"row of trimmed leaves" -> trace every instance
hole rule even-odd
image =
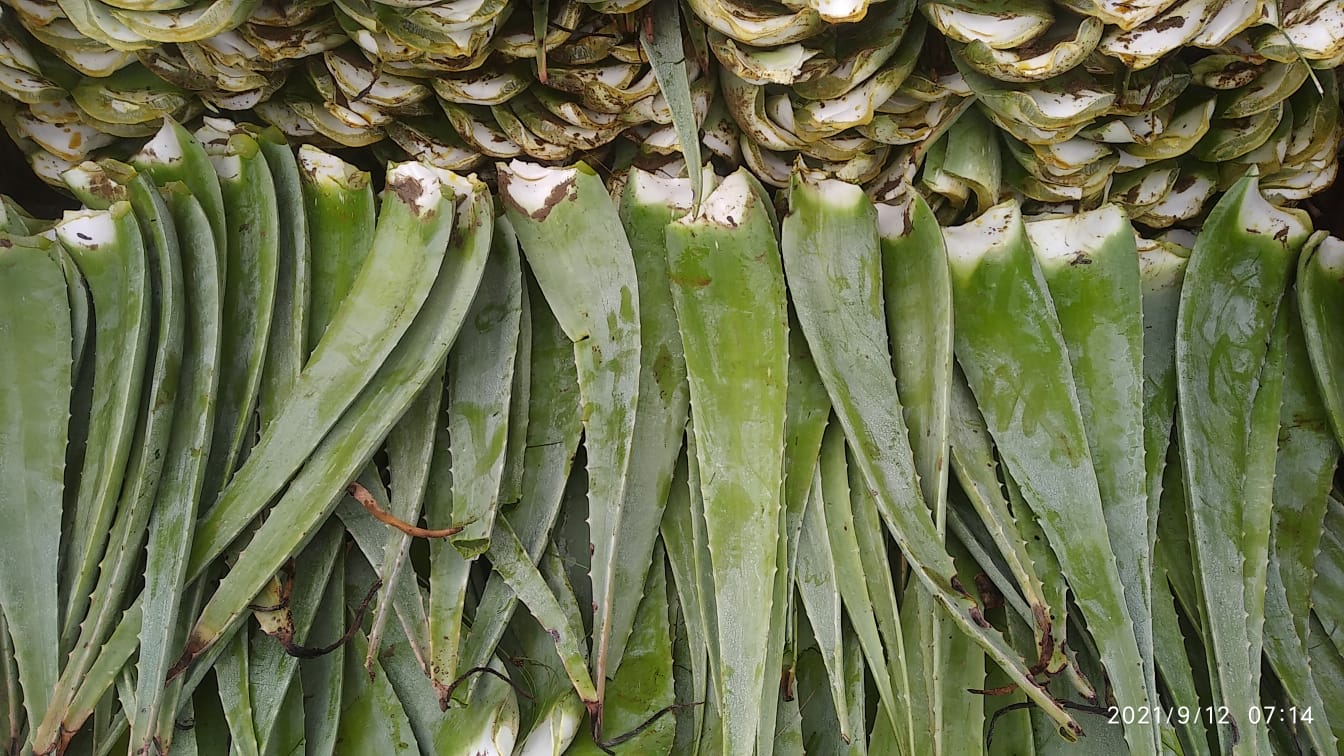
[[[130,163],[83,164],[65,177],[87,208],[50,224],[5,203],[0,261],[0,721],[8,752],[341,753],[754,753],[1334,752],[1344,696],[1344,502],[1333,481],[1344,424],[1344,242],[1312,234],[1305,214],[1268,205],[1251,178],[1237,183],[1194,235],[1139,240],[1118,208],[1025,221],[1012,202],[946,229],[915,194],[875,205],[853,185],[799,174],[782,217],[749,173],[709,174],[693,182],[632,171],[612,195],[587,167],[500,166],[498,207],[484,183],[411,163],[391,167],[379,202],[366,175],[309,146],[294,153],[275,132],[210,119],[194,136],[172,122]]]

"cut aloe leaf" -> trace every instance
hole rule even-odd
[[[760,639],[768,637],[783,483],[784,421],[788,372],[787,321],[783,275],[768,214],[744,172],[739,169],[709,194],[697,213],[668,226],[669,273],[687,363],[705,525],[717,611],[716,693],[724,711],[719,743],[726,753],[751,752],[755,746],[767,661]]]
[[[148,747],[164,701],[164,684],[184,593],[184,575],[190,539],[182,536],[195,521],[204,482],[205,455],[196,451],[208,448],[214,416],[214,393],[217,382],[220,344],[221,295],[213,235],[205,212],[183,183],[173,182],[161,190],[176,231],[184,284],[183,299],[191,304],[185,311],[185,343],[177,409],[156,505],[150,517],[145,573],[144,611],[151,621],[142,624],[136,698],[138,708],[132,720],[131,737],[138,747]]]
[[[589,534],[596,627],[593,660],[599,700],[608,677],[620,660],[612,655],[612,614],[619,568],[617,540],[621,532],[640,389],[641,319],[637,269],[617,212],[599,177],[584,163],[565,169],[551,169],[516,161],[500,169],[500,192],[505,208],[538,283],[567,336],[574,342],[584,420],[589,482]]]
[[[62,637],[72,637],[74,627],[82,618],[111,522],[130,453],[149,350],[150,312],[147,253],[129,203],[117,202],[106,211],[86,211],[69,216],[58,227],[57,236],[83,274],[99,316],[94,331],[94,388],[80,486],[62,581],[65,604]]]
[[[1066,344],[1051,299],[1015,203],[1000,204],[973,222],[945,230],[954,286],[956,354],[1008,470],[1036,517],[1104,654],[1103,658],[1119,701],[1147,701],[1141,657],[1132,624],[1127,615],[1116,559],[1107,535],[1103,509]],[[1139,753],[1157,751],[1156,727],[1137,723],[1126,728],[1130,747]]]
[[[451,190],[429,169],[413,163],[390,168],[388,186],[373,246],[357,280],[336,313],[325,335],[318,343],[285,404],[205,519],[198,524],[191,561],[199,567],[212,558],[205,555],[235,538],[296,471],[362,389],[366,387],[420,310],[440,269],[454,217]]]
[[[1264,537],[1246,531],[1248,510],[1261,504],[1247,501],[1248,429],[1253,429],[1254,406],[1278,307],[1297,252],[1306,240],[1309,224],[1304,214],[1272,208],[1261,196],[1255,178],[1243,178],[1219,201],[1203,226],[1188,264],[1177,322],[1176,360],[1179,397],[1178,418],[1192,545],[1201,581],[1212,663],[1216,665],[1218,681],[1215,701],[1230,709],[1238,735],[1229,724],[1219,727],[1219,742],[1236,752],[1254,752],[1259,737],[1244,713],[1258,702],[1260,643],[1253,641],[1264,618],[1254,614],[1242,570],[1262,570],[1262,564],[1247,565],[1247,560],[1265,559],[1247,544],[1247,536]],[[1242,313],[1236,319],[1219,315],[1230,312]]]
[[[791,196],[791,213],[785,220],[783,249],[795,307],[831,399],[867,485],[875,492],[881,516],[916,574],[961,629],[973,636],[1032,696],[1067,733],[1079,733],[1078,725],[1033,681],[1021,661],[984,619],[974,600],[961,585],[922,496],[887,347],[876,211],[859,188],[836,180],[797,177]],[[837,302],[836,291],[846,295]]]
[[[1046,282],[1070,361],[1110,542],[1143,665],[1146,700],[1157,700],[1156,678],[1152,659],[1151,618],[1151,559],[1149,534],[1156,526],[1148,522],[1143,413],[1143,332],[1140,272],[1134,233],[1124,212],[1116,204],[1073,215],[1067,218],[1029,221],[1024,228]]]
[[[436,370],[461,325],[480,276],[489,239],[484,220],[491,212],[488,203],[471,201],[463,204],[462,234],[447,267],[438,277],[402,340],[325,439],[321,441],[224,580],[200,616],[177,667],[183,667],[233,627],[250,600],[285,560],[307,541],[344,494],[344,482],[352,479]],[[407,223],[411,229],[398,237],[398,245],[422,257],[441,257],[453,220],[443,188],[428,169],[410,166],[390,172],[393,192],[386,197],[385,214],[400,214],[399,223],[389,220],[388,237]],[[194,578],[221,553],[229,540],[212,512],[200,525],[188,574]],[[312,496],[330,497],[319,506],[313,506]],[[229,488],[236,495],[245,490],[236,483]],[[420,238],[419,246],[405,244],[407,239]],[[220,533],[216,538],[201,538],[200,533]],[[341,481],[341,489],[333,490],[332,479]],[[319,360],[315,357],[303,375]],[[262,457],[254,451],[252,461]]]
[[[0,365],[0,413],[8,419],[0,427],[0,475],[9,482],[9,492],[0,503],[0,515],[7,524],[0,533],[3,567],[0,571],[0,629],[4,667],[6,742],[18,749],[25,744],[17,738],[21,727],[20,700],[29,723],[42,723],[59,675],[59,599],[50,586],[59,566],[66,441],[72,381],[71,316],[67,285],[57,249],[44,239],[4,238],[0,262],[0,353],[12,356]]]
[[[216,417],[212,435],[205,485],[208,497],[213,497],[230,479],[252,436],[252,414],[256,406],[276,295],[279,260],[278,249],[279,220],[274,181],[257,141],[227,121],[209,119],[196,136],[209,154],[219,181],[227,220],[224,252],[226,277],[223,292],[223,323]]]
[[[469,561],[488,550],[490,534],[500,505],[499,498],[506,454],[511,395],[519,335],[523,285],[517,239],[507,220],[496,221],[492,251],[483,275],[481,288],[450,354],[450,367],[446,384],[452,456],[453,493],[452,523],[463,530],[451,537],[452,545]]]

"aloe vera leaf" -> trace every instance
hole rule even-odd
[[[697,555],[698,545],[693,534],[692,518],[698,515],[692,512],[691,490],[688,479],[688,451],[680,456],[664,511],[660,531],[685,629],[690,680],[690,698],[685,700],[704,700],[709,693],[709,656],[712,642],[707,626],[705,602],[702,597]],[[701,740],[703,712],[692,711],[691,722],[692,753],[697,751]]]
[[[324,337],[319,341],[279,415],[274,418],[207,516],[198,523],[192,550],[192,564],[203,566],[243,529],[294,474],[383,365],[422,309],[444,260],[446,243],[454,220],[454,200],[444,193],[448,189],[429,169],[411,162],[391,167],[374,244],[352,289],[339,307]]]
[[[172,428],[173,396],[178,386],[183,335],[182,280],[176,237],[161,198],[146,179],[131,180],[125,191],[144,235],[141,243],[147,258],[147,274],[153,291],[149,325],[152,351],[145,367],[143,393],[136,403],[137,424],[126,466],[124,483],[107,536],[107,552],[97,566],[96,582],[89,585],[90,591],[79,604],[80,617],[67,617],[66,636],[75,640],[52,699],[52,707],[34,734],[34,742],[58,737],[54,729],[107,634],[112,631],[122,597],[138,559],[163,466],[163,454]],[[57,228],[57,234],[69,249],[80,243],[96,247],[121,244],[112,224],[91,215],[72,221],[68,219]],[[91,569],[82,572],[93,578]]]
[[[1250,627],[1263,621],[1250,613],[1242,576],[1247,553],[1243,500],[1252,408],[1275,314],[1296,254],[1307,237],[1308,222],[1303,214],[1272,208],[1260,195],[1256,178],[1240,179],[1215,206],[1202,228],[1188,264],[1178,317],[1176,355],[1179,398],[1178,419],[1194,553],[1202,583],[1212,658],[1216,661],[1219,683],[1215,702],[1228,708],[1244,736],[1238,743],[1229,726],[1219,727],[1219,741],[1239,753],[1255,748],[1257,739],[1245,721],[1247,711],[1256,704],[1260,651],[1258,642],[1252,646]]]
[[[666,100],[678,141],[678,146],[687,167],[692,198],[691,209],[697,209],[705,190],[703,175],[697,168],[702,165],[700,136],[686,67],[685,46],[678,10],[678,3],[671,0],[658,0],[651,9],[652,16],[646,32],[640,35],[641,47],[648,60],[659,86],[659,91]]]
[[[881,289],[879,248],[875,210],[857,187],[832,180],[812,181],[800,178],[794,182],[790,214],[785,220],[784,256],[795,307],[842,426],[869,487],[874,490],[884,522],[920,578],[963,631],[971,634],[1000,665],[1011,668],[1014,679],[1068,732],[1078,733],[1078,725],[1035,683],[999,634],[985,625],[973,598],[953,586],[954,568],[921,495],[894,377],[889,365]]]
[[[317,756],[333,756],[336,752],[338,725],[343,704],[342,700],[345,646],[341,646],[321,657],[300,662],[300,674],[303,688],[311,693],[304,701],[305,752]],[[317,592],[319,596],[307,636],[299,640],[328,643],[340,636],[345,624],[345,609],[343,576],[345,571],[343,549],[333,548],[325,582]],[[343,539],[343,529],[339,522],[329,519],[318,532],[310,549],[324,540],[324,534],[332,534],[326,540],[338,547]]]
[[[529,423],[531,381],[530,374],[532,341],[531,334],[532,309],[530,305],[530,288],[525,275],[521,288],[521,308],[509,408],[508,426],[504,466],[501,475],[499,498],[501,508],[508,509],[517,505],[521,498],[526,454],[527,427]]]
[[[1190,250],[1172,243],[1158,243],[1140,239],[1138,244],[1143,326],[1143,376],[1144,440],[1148,503],[1148,541],[1150,553],[1156,538],[1158,513],[1163,477],[1175,414],[1176,397],[1175,350],[1176,321],[1182,283]]]
[[[389,434],[387,444],[389,461],[388,465],[395,493],[387,502],[388,512],[404,522],[419,522],[427,485],[434,445],[435,426],[440,416],[443,393],[443,374],[439,373],[433,376]],[[396,595],[402,584],[408,585],[416,592],[415,603],[420,606],[425,622],[420,657],[425,656],[428,645],[428,623],[416,585],[414,571],[408,576],[404,569],[409,563],[411,536],[394,529],[386,529],[381,555],[369,562],[379,564],[378,573],[386,597]],[[364,662],[366,670],[372,670],[379,651],[386,622],[394,602],[381,601],[368,636],[369,653]],[[343,498],[341,507],[349,500]]]
[[[277,293],[279,265],[279,217],[274,182],[259,145],[250,135],[234,130],[231,122],[209,119],[195,136],[205,147],[218,176],[226,214],[226,245],[219,248],[223,252],[226,281],[223,291],[222,341],[215,420],[206,470],[205,489],[209,497],[222,490],[245,453],[254,432],[253,421]]]
[[[1200,699],[1194,680],[1194,675],[1186,650],[1187,646],[1175,606],[1175,599],[1164,564],[1156,564],[1153,578],[1153,608],[1154,650],[1156,666],[1167,693],[1166,699],[1177,707],[1187,706],[1186,712],[1199,705]],[[1173,718],[1184,753],[1194,756],[1206,756],[1210,753],[1208,743],[1208,732],[1198,717]]]
[[[1326,237],[1310,244],[1302,251],[1297,273],[1297,290],[1300,298],[1302,326],[1316,380],[1337,442],[1344,447],[1344,386],[1337,377],[1344,371],[1344,330],[1337,325],[1344,321],[1344,241],[1334,237]]]
[[[83,211],[67,218],[63,225],[71,239],[60,241],[87,280],[97,317],[94,334],[93,390],[86,447],[72,529],[68,538],[61,584],[64,607],[61,636],[66,639],[83,616],[108,534],[130,454],[148,361],[151,314],[147,254],[130,204],[118,202],[106,211]],[[74,234],[85,234],[87,242]]]
[[[369,676],[363,673],[361,662],[367,652],[367,644],[362,632],[358,630],[350,642],[349,653],[345,654],[345,668],[343,672],[342,706],[336,738],[341,748],[363,753],[420,754],[419,746],[403,707],[386,677],[382,675]]]
[[[1143,406],[1143,331],[1141,284],[1135,235],[1123,210],[1110,203],[1098,209],[1059,219],[1034,220],[1025,224],[1027,237],[1047,286],[1070,361],[1107,532],[1143,666],[1144,701],[1158,701],[1151,632],[1151,548],[1148,534],[1156,528],[1149,525]]]
[[[784,419],[788,378],[787,321],[783,276],[775,240],[761,201],[740,169],[722,182],[703,202],[698,213],[668,226],[669,267],[674,300],[687,361],[691,401],[696,408],[694,430],[717,613],[719,672],[715,680],[723,707],[722,749],[730,753],[750,752],[755,745],[767,660],[759,638],[768,637],[783,485]]]
[[[369,174],[311,145],[302,145],[298,152],[301,187],[308,222],[310,248],[314,251],[311,261],[311,287],[307,326],[307,343],[311,347],[318,344],[358,277],[367,257],[373,249],[377,210]]]
[[[779,672],[774,674],[771,662],[767,662],[767,672],[763,679],[761,720],[758,724],[757,756],[773,756],[778,712],[778,705],[771,707],[770,702],[781,696],[784,685],[791,685],[792,675],[791,665],[792,653],[785,653],[791,631],[793,585],[793,574],[790,568],[792,557],[790,550],[787,506],[781,506],[778,517],[776,558],[771,597],[771,614],[768,634],[766,640],[766,659],[779,661]],[[789,463],[786,440],[785,477]],[[786,436],[789,431],[786,418]],[[787,496],[788,487],[786,482],[785,491]],[[793,545],[796,553],[796,541]]]
[[[897,607],[895,572],[889,560],[881,518],[874,498],[863,483],[862,474],[853,463],[848,468],[851,513],[856,552],[860,560],[877,629],[887,657],[884,665],[870,658],[874,675],[885,675],[890,681],[886,687],[895,698],[889,706],[894,712],[894,737],[907,748],[916,748],[917,701],[921,692],[926,692],[932,701],[942,701],[943,691],[933,691],[931,686],[921,689],[914,688],[915,680],[927,682],[933,678],[913,676],[907,656],[907,631],[902,624],[905,612]],[[917,608],[913,619],[925,629],[917,632],[936,631],[943,626],[941,614],[936,606],[914,604]],[[936,641],[937,656],[933,659],[941,659],[942,641]],[[913,593],[904,595],[904,604],[910,604]],[[884,687],[879,680],[877,687],[880,695]]]
[[[819,471],[814,474],[812,490],[805,510],[796,569],[795,584],[815,640],[816,648],[825,668],[830,697],[841,737],[848,741],[857,734],[848,729],[849,720],[844,673],[842,634],[841,579],[854,579],[862,576],[840,575],[829,536],[824,501],[823,483]]]
[[[423,600],[417,585],[412,582],[399,581],[394,585],[385,584],[380,587],[378,608],[381,613],[384,604],[396,614],[416,656],[423,663],[428,657],[428,621]],[[387,527],[374,519],[350,495],[342,497],[335,510],[335,514],[343,523],[367,561],[377,573],[384,568],[384,543]],[[383,506],[389,499],[389,495],[379,479],[377,471],[373,464],[368,464],[358,477],[358,481]]]
[[[1142,658],[1124,600],[1124,592],[1107,532],[1102,505],[1064,337],[1015,203],[1003,203],[973,222],[946,231],[953,277],[957,323],[956,353],[1006,466],[1037,518],[1103,654],[1102,659],[1120,703],[1138,706],[1147,700]],[[1158,739],[1152,723],[1126,726],[1126,738],[1136,753],[1156,752]]]
[[[824,509],[825,533],[829,537],[840,597],[851,629],[873,674],[874,686],[878,693],[882,713],[896,723],[898,740],[910,743],[912,722],[908,700],[904,700],[905,690],[898,694],[893,684],[903,682],[905,673],[893,674],[902,664],[903,643],[900,628],[894,617],[894,591],[887,606],[892,612],[883,628],[895,636],[889,649],[884,649],[884,640],[879,629],[875,606],[882,598],[874,599],[869,590],[869,580],[856,530],[850,472],[848,468],[843,430],[837,425],[828,428],[823,443],[818,469],[822,486],[821,503]],[[861,725],[854,734],[861,738],[865,728]],[[853,480],[861,485],[861,475],[854,475]]]
[[[273,572],[306,542],[321,521],[333,510],[345,490],[332,491],[331,480],[351,481],[439,366],[461,325],[480,276],[489,239],[488,227],[489,203],[469,201],[464,208],[466,216],[459,226],[463,231],[446,268],[434,280],[435,285],[408,330],[371,381],[316,448],[223,581],[201,615],[187,643],[180,665],[199,655],[239,618],[239,614]],[[187,575],[194,578],[227,547],[229,533],[218,527],[208,527],[216,521],[214,512],[201,521]],[[448,224],[438,212],[422,206],[420,211],[430,213],[439,233],[426,233],[420,253],[428,256],[447,242]],[[406,175],[398,170],[389,184],[406,188]],[[422,201],[434,199],[427,185],[417,183],[427,192],[417,198]],[[242,488],[236,481],[230,488],[236,497]],[[330,497],[314,506],[314,496]],[[253,461],[262,455],[254,451]]]
[[[1070,651],[1066,644],[1070,620],[1077,620],[1077,613],[1070,611],[1069,584],[1062,579],[1062,568],[1060,561],[1037,517],[1026,501],[1019,485],[1009,472],[1004,471],[1004,485],[1012,511],[1022,514],[1018,517],[1019,530],[1026,545],[1026,550],[1037,573],[1053,576],[1044,586],[1044,607],[1050,611],[1046,615],[1038,614],[1040,610],[1033,608],[1032,617],[1034,626],[1043,627],[1049,635],[1038,635],[1036,650],[1038,654],[1037,667],[1043,666],[1047,674],[1069,673],[1073,672],[1069,659]],[[1090,691],[1084,697],[1092,698]]]
[[[254,135],[272,179],[277,211],[277,276],[274,307],[264,360],[258,408],[263,428],[279,413],[279,409],[288,398],[308,357],[307,314],[310,298],[310,250],[308,245],[309,235],[298,163],[278,129],[271,127]]]
[[[1034,632],[1037,655],[1036,664],[1056,671],[1066,663],[1063,655],[1067,618],[1066,585],[1049,546],[1033,539],[1040,529],[1029,517],[1015,518],[999,480],[999,468],[989,430],[960,367],[954,367],[950,394],[949,431],[951,461],[966,500],[974,510],[964,515],[979,522],[997,549],[1023,596]],[[955,532],[960,514],[955,510],[951,519]],[[1003,591],[1010,599],[1016,592]],[[961,502],[960,497],[954,497],[954,503]],[[973,545],[963,538],[969,549]]]
[[[529,288],[533,290],[527,297],[531,311],[531,345],[529,404],[522,495],[517,506],[504,514],[535,564],[539,560],[555,525],[582,431],[577,381],[572,347],[534,283],[529,280]],[[485,666],[499,642],[516,606],[516,598],[501,577],[492,572],[478,602],[476,618],[466,639],[463,654],[467,667]]]
[[[150,620],[142,625],[136,699],[139,707],[132,718],[131,737],[136,748],[147,750],[163,699],[163,688],[184,589],[184,574],[190,539],[184,536],[195,519],[204,481],[204,464],[214,418],[214,395],[220,351],[221,297],[213,238],[205,212],[183,183],[175,182],[161,189],[177,234],[183,278],[183,300],[191,305],[185,309],[184,353],[176,409],[156,504],[150,513],[143,610]]]
[[[250,694],[248,663],[247,632],[237,632],[224,645],[224,651],[213,666],[219,690],[220,698],[231,738],[231,749],[240,756],[259,756],[260,750],[253,717],[253,706]]]
[[[436,539],[429,544],[428,616],[430,639],[428,672],[441,710],[451,706],[447,695],[459,673],[461,654],[461,641],[465,626],[464,620],[471,563],[445,539]],[[452,522],[452,450],[447,414],[449,405],[445,400],[436,431],[425,498],[425,522],[432,529],[448,528]],[[485,656],[486,661],[494,651],[493,645]]]
[[[1288,297],[1281,317],[1287,319],[1288,339],[1273,496],[1273,506],[1265,600],[1264,651],[1289,700],[1300,709],[1311,708],[1319,713],[1312,722],[1298,724],[1318,751],[1330,752],[1336,749],[1328,715],[1312,677],[1307,648],[1312,585],[1320,536],[1319,524],[1324,518],[1329,492],[1340,453],[1313,375],[1294,297]]]
[[[463,530],[450,538],[454,547],[469,561],[488,550],[490,533],[499,507],[499,496],[505,458],[515,357],[519,338],[523,287],[517,239],[507,219],[497,219],[491,254],[488,259],[479,292],[450,354],[447,381],[447,404],[452,452],[452,525]]]
[[[7,648],[0,649],[8,666],[11,652],[18,673],[6,680],[18,679],[23,688],[22,702],[30,724],[43,721],[59,672],[59,600],[51,585],[59,565],[65,450],[72,378],[71,317],[67,281],[52,245],[31,246],[20,240],[3,239],[0,260],[0,352],[10,356],[0,364],[0,414],[7,418],[0,426],[0,477],[7,481],[8,494],[0,501],[0,514],[7,526],[0,530],[0,608],[5,612],[1,629]],[[20,698],[15,692],[5,697],[14,711],[8,717],[10,734],[16,734],[21,723],[16,711]],[[10,748],[15,751],[23,743],[13,742]]]
[[[791,326],[789,333],[789,357],[784,456],[784,492],[776,570],[772,596],[772,613],[766,658],[782,660],[779,680],[767,673],[763,691],[765,701],[778,696],[782,687],[792,687],[794,653],[788,649],[793,624],[795,571],[804,516],[824,433],[830,414],[829,400],[800,330]],[[776,744],[780,706],[770,707],[767,702],[763,707],[758,734],[758,756],[770,756]],[[793,742],[786,738],[786,748]]]
[[[898,203],[878,203],[876,207],[883,276],[883,291],[888,334],[897,388],[925,503],[932,508],[936,530],[945,536],[950,439],[949,431],[953,357],[952,329],[953,325],[952,291],[945,247],[938,221],[923,198],[911,191]],[[902,669],[897,690],[907,691],[911,685],[919,685],[921,694],[909,697],[926,702],[919,712],[908,706],[906,747],[933,754],[942,754],[942,692],[925,678],[911,677]],[[942,643],[938,640],[943,619],[933,601],[920,602],[920,632],[929,638],[933,667],[941,665]],[[928,716],[930,739],[921,741],[916,734],[916,720]],[[887,638],[888,647],[904,661],[904,649]],[[879,611],[879,625],[892,622]],[[879,565],[865,566],[865,576]],[[886,606],[875,600],[875,607]]]
[[[1244,562],[1243,575],[1247,605],[1248,634],[1252,648],[1261,651],[1252,657],[1258,683],[1262,664],[1264,619],[1271,534],[1275,470],[1285,376],[1289,313],[1287,307],[1281,305],[1258,383],[1248,436],[1242,517]],[[1263,716],[1255,725],[1256,748],[1267,749],[1269,734]]]
[[[668,618],[668,588],[663,570],[650,570],[623,661],[610,683],[604,705],[603,721],[609,737],[616,737],[633,731],[666,707],[676,702],[673,688],[672,643]],[[665,713],[636,736],[611,749],[618,754],[670,754],[673,743],[676,718]],[[577,756],[588,754],[594,756],[601,752],[592,742],[591,730],[581,729],[568,753]],[[661,549],[654,549],[654,563],[661,566],[663,555]]]
[[[447,375],[445,407],[447,422],[434,464],[440,471],[426,509],[430,528],[465,527],[454,539],[466,535],[466,541],[435,542],[430,546],[429,670],[437,692],[444,696],[459,673],[468,578],[474,561],[487,547],[498,507],[498,494],[505,461],[513,365],[519,334],[522,283],[516,238],[507,220],[498,217],[481,287],[466,320],[468,330],[454,343]]]
[[[521,601],[552,637],[565,670],[581,699],[590,712],[594,712],[598,703],[596,688],[588,672],[585,639],[582,625],[576,623],[577,617],[569,616],[547,586],[541,574],[506,521],[500,520],[491,535],[491,547],[488,553],[492,568],[501,574]]]
[[[646,581],[662,512],[681,445],[689,410],[685,363],[667,272],[666,225],[687,212],[692,204],[689,181],[678,179],[670,181],[636,169],[629,174],[617,212],[630,245],[637,275],[640,342],[640,375],[629,464],[615,537],[615,553],[610,566],[610,599],[598,605],[607,618],[597,623],[607,634],[597,638],[605,644],[607,670],[618,670]]]
[[[201,206],[206,216],[219,260],[219,277],[218,288],[222,291],[226,283],[225,252],[228,242],[223,192],[209,155],[203,146],[192,133],[171,118],[164,118],[163,125],[153,138],[130,160],[138,170],[148,174],[159,187],[174,182],[182,182]]]
[[[600,701],[608,678],[620,661],[612,656],[612,613],[618,590],[619,550],[639,402],[642,330],[637,268],[619,216],[599,177],[584,163],[565,169],[552,169],[516,162],[499,168],[500,195],[538,283],[567,336],[574,342],[584,420],[589,479],[591,568],[596,623],[593,668]]]

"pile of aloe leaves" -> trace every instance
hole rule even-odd
[[[492,184],[412,162],[374,177],[313,146],[291,147],[273,130],[209,118],[195,134],[172,122],[130,160],[81,164],[63,177],[84,208],[42,221],[6,198],[0,232],[0,748],[4,753],[345,754],[759,754],[1334,753],[1344,724],[1344,487],[1336,476],[1344,425],[1344,241],[1314,231],[1305,212],[1270,205],[1251,176],[1231,186],[1198,229],[1145,237],[1115,205],[1060,216],[1025,217],[1011,200],[946,228],[908,186],[872,198],[853,185],[803,172],[776,198],[746,171],[675,178],[634,169],[606,181],[588,166],[499,165]]]

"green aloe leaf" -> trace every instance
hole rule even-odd
[[[876,211],[859,188],[836,180],[796,177],[791,197],[791,211],[784,223],[784,256],[795,307],[840,421],[868,487],[874,490],[883,520],[918,577],[961,629],[975,638],[1066,731],[1077,734],[1078,726],[1031,678],[1020,659],[984,619],[973,598],[960,585],[920,488],[887,347]]]
[[[612,620],[622,565],[617,542],[623,528],[640,389],[641,312],[637,269],[616,208],[598,176],[584,163],[561,170],[514,162],[500,169],[500,191],[505,210],[516,231],[534,275],[563,330],[574,344],[584,421],[589,481],[589,536],[595,624],[593,671],[601,701],[606,680],[618,665]]]
[[[668,226],[669,273],[685,353],[693,412],[698,486],[704,501],[704,524],[710,560],[717,629],[712,673],[723,716],[718,742],[725,753],[754,751],[768,661],[761,639],[768,638],[783,488],[784,422],[788,373],[787,316],[783,275],[768,211],[741,169],[724,180],[703,202],[698,212]]]
[[[0,414],[7,419],[0,426],[0,475],[9,482],[9,493],[0,502],[0,515],[7,524],[0,532],[0,609],[5,613],[0,622],[5,689],[4,711],[6,747],[18,749],[24,745],[17,737],[21,725],[20,700],[31,724],[43,721],[59,672],[59,599],[51,584],[59,569],[66,440],[72,382],[71,311],[59,250],[43,239],[4,238],[0,258],[0,350],[11,357],[0,363]]]
[[[1201,583],[1212,662],[1217,670],[1216,704],[1227,707],[1238,724],[1239,738],[1228,725],[1219,728],[1219,742],[1235,752],[1256,752],[1263,730],[1243,720],[1258,700],[1260,644],[1254,641],[1264,613],[1255,614],[1243,570],[1263,570],[1264,554],[1247,542],[1248,536],[1259,540],[1268,534],[1249,532],[1251,509],[1263,507],[1265,501],[1248,501],[1247,479],[1254,409],[1270,336],[1295,255],[1306,239],[1308,224],[1303,214],[1273,208],[1261,196],[1255,178],[1244,178],[1231,188],[1210,214],[1199,235],[1187,269],[1178,317],[1176,357],[1179,398],[1178,422],[1193,548]],[[1277,425],[1277,411],[1268,420]]]

